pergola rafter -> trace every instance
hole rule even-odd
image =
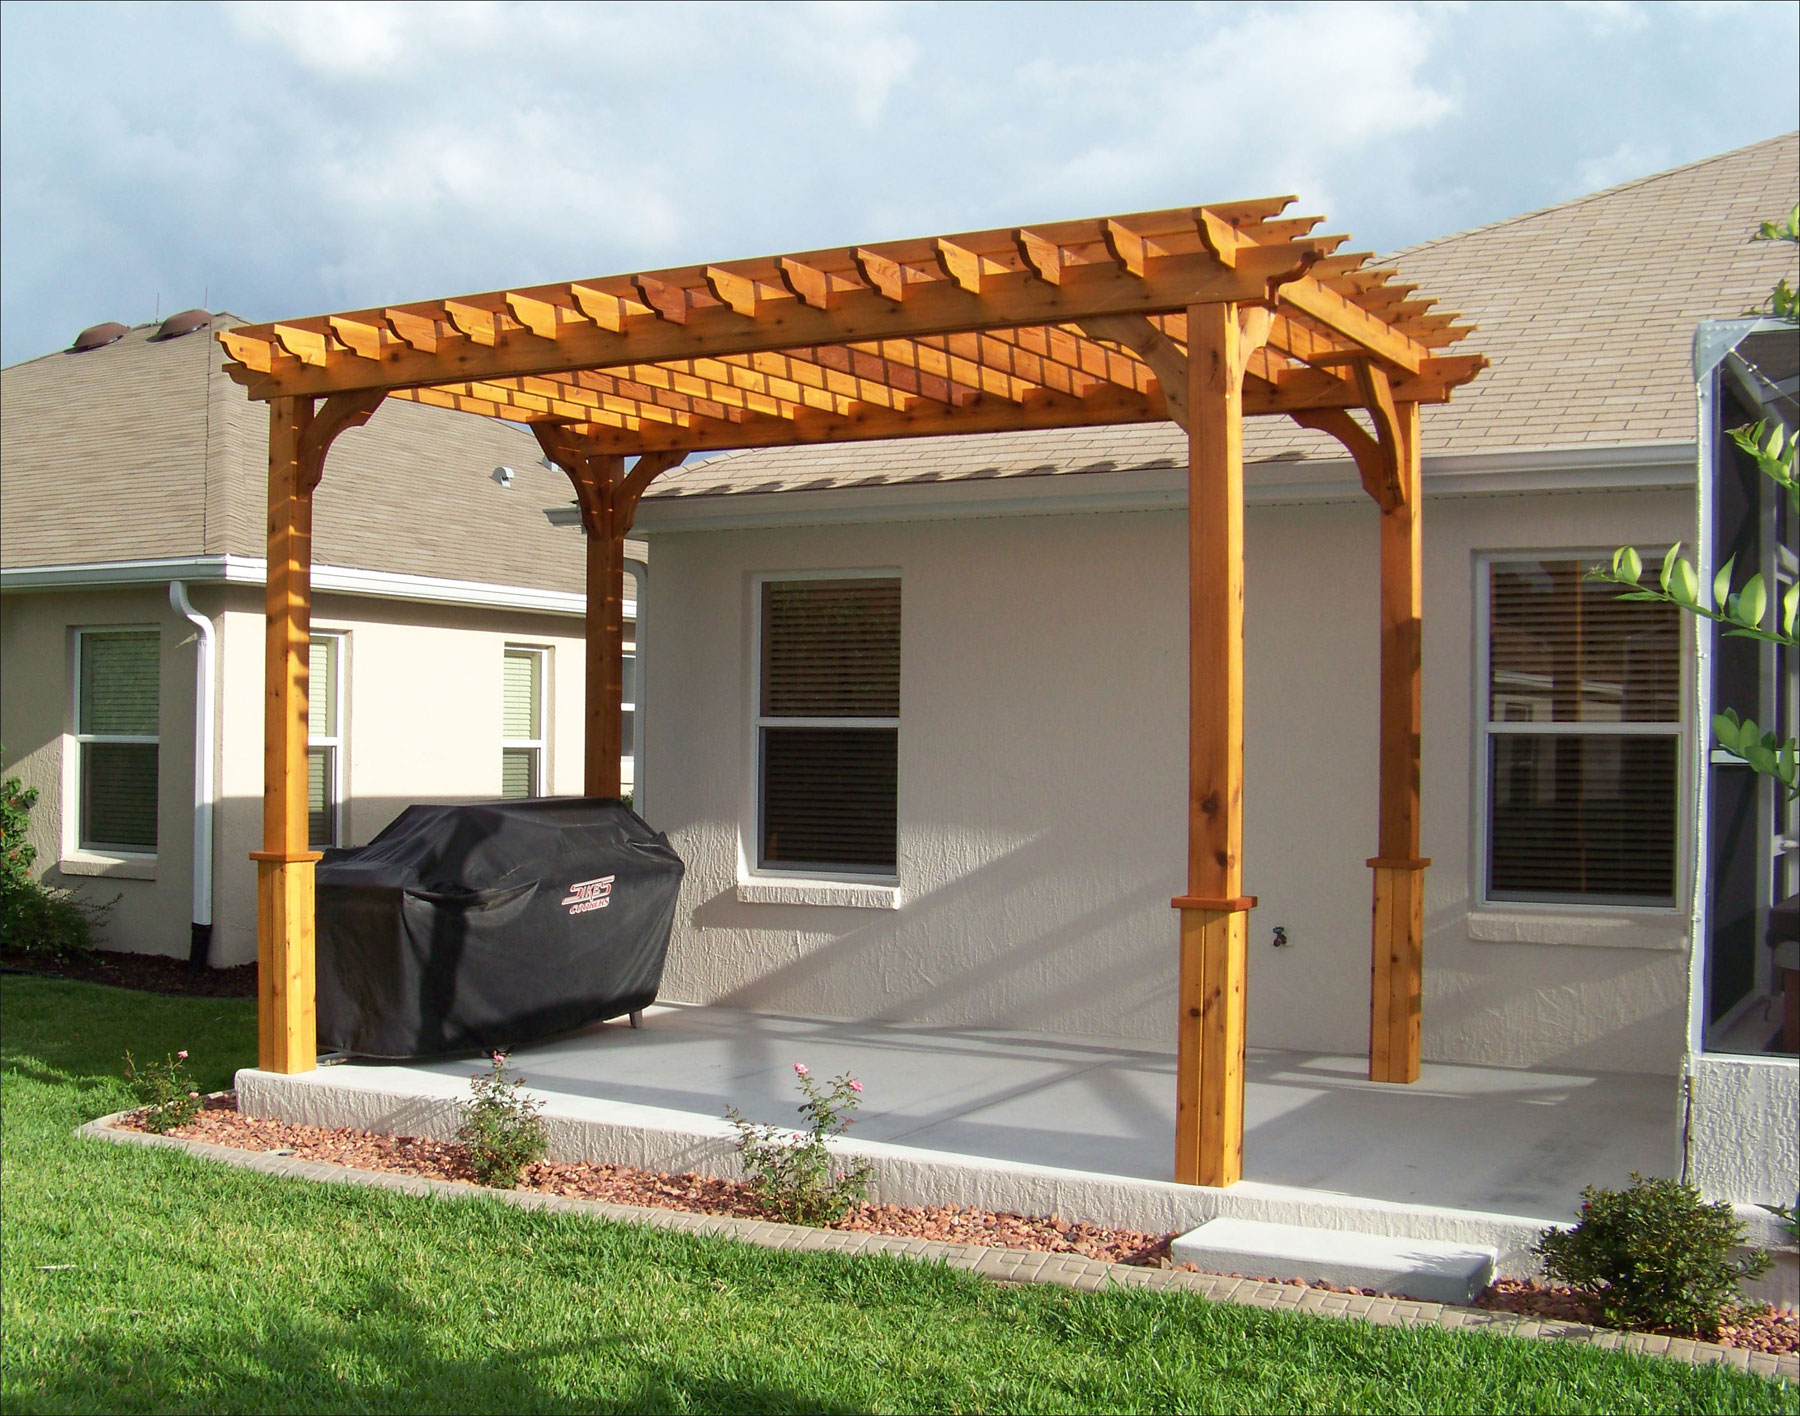
[[[526,424],[574,484],[588,546],[586,791],[616,794],[619,768],[624,539],[643,491],[691,451],[1175,420],[1190,436],[1190,721],[1187,891],[1182,896],[1176,1177],[1189,1183],[1230,1184],[1241,1174],[1245,920],[1254,899],[1242,893],[1242,418],[1285,415],[1344,442],[1381,512],[1381,789],[1375,870],[1370,1076],[1405,1082],[1418,1076],[1423,860],[1418,858],[1420,675],[1419,405],[1446,401],[1487,362],[1452,350],[1472,329],[1334,235],[1313,234],[1320,218],[1282,216],[1292,199],[1278,197],[644,272],[308,317],[222,331],[230,376],[271,407],[268,758],[259,901],[264,1066],[288,1072],[312,1067],[312,864],[303,799],[311,498],[330,438],[390,397]]]

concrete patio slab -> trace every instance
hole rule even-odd
[[[1621,1185],[1631,1170],[1668,1174],[1677,1165],[1674,1079],[1430,1064],[1411,1087],[1368,1083],[1362,1058],[1253,1050],[1248,1061],[1245,1182],[1221,1192],[1172,1184],[1174,1057],[1128,1042],[982,1029],[826,1020],[668,1004],[651,1010],[641,1031],[611,1022],[515,1054],[515,1065],[545,1104],[557,1153],[622,1163],[736,1174],[727,1105],[756,1122],[795,1123],[794,1062],[821,1076],[850,1071],[864,1083],[864,1104],[849,1147],[877,1161],[877,1193],[895,1203],[949,1202],[1037,1212],[1167,1232],[1225,1216],[1495,1247],[1505,1273],[1530,1269],[1525,1248],[1544,1224],[1573,1217],[1582,1184]],[[448,1136],[477,1059],[405,1064],[348,1061],[294,1077],[240,1073],[239,1096],[246,1109],[291,1120]]]

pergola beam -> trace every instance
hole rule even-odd
[[[234,329],[219,336],[239,363],[228,370],[256,398],[320,394],[376,387],[389,389],[675,359],[1071,322],[1103,314],[1164,312],[1182,308],[1194,299],[1271,302],[1282,285],[1301,276],[1313,257],[1307,249],[1284,245],[1256,248],[1228,267],[1204,253],[1156,258],[1139,277],[1109,262],[1066,266],[1055,285],[1035,273],[1007,272],[983,277],[978,295],[951,279],[912,282],[898,302],[869,287],[836,291],[824,309],[800,299],[772,301],[749,316],[726,304],[686,307],[678,321],[668,305],[652,306],[652,313],[624,316],[617,330],[591,320],[562,324],[553,339],[494,316],[479,338],[437,339],[434,353],[405,342],[383,345],[375,359],[334,345],[327,332],[289,323],[279,328],[291,361],[270,362],[266,343]],[[452,323],[474,307],[466,300],[444,303]]]

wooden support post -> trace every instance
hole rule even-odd
[[[313,874],[319,855],[308,847],[307,757],[312,491],[301,451],[314,418],[312,398],[271,399],[267,529],[266,630],[265,775],[262,849],[251,854],[258,867],[259,1068],[290,1074],[316,1066]]]
[[[574,486],[587,540],[585,638],[584,796],[617,797],[622,794],[623,593],[625,542],[640,496],[656,476],[682,461],[685,452],[667,451],[641,454],[627,476],[622,454],[598,452],[576,431],[564,425],[536,424],[533,429],[546,455],[566,472]]]
[[[1172,901],[1181,914],[1175,1179],[1181,1183],[1227,1186],[1242,1177],[1247,910],[1256,902],[1241,893],[1243,730],[1243,528],[1241,386],[1248,345],[1233,304],[1196,305],[1188,309],[1189,552],[1190,716],[1187,894]]]
[[[1419,409],[1417,403],[1399,403],[1393,417],[1401,496],[1382,508],[1380,526],[1380,693],[1378,854],[1367,862],[1373,870],[1371,1020],[1369,1079],[1406,1084],[1420,1075],[1424,871],[1429,862],[1420,857],[1420,785],[1422,718],[1422,566]]]
[[[282,1074],[313,1070],[317,1057],[314,949],[314,866],[321,854],[309,848],[308,775],[308,688],[310,643],[312,500],[329,446],[339,432],[368,420],[385,391],[333,395],[315,412],[311,397],[281,397],[270,400],[265,656],[265,772],[262,850],[250,853],[258,868],[258,1066]]]

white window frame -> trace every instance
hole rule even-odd
[[[151,745],[158,747],[158,796],[160,792],[161,627],[154,624],[83,625],[75,629],[74,653],[72,657],[73,676],[70,701],[73,749],[65,779],[68,785],[66,801],[71,808],[65,812],[65,858],[155,862],[159,853],[110,845],[90,845],[85,842],[85,782],[82,775],[83,745],[90,743]],[[83,729],[81,710],[82,665],[85,639],[89,634],[141,633],[153,637],[157,643],[158,681],[158,733],[153,736],[86,733]],[[160,798],[157,804],[157,841],[161,843]]]
[[[765,727],[848,727],[864,729],[893,729],[898,737],[901,718],[764,716],[761,712],[762,660],[764,585],[810,580],[888,579],[902,581],[901,571],[895,567],[754,572],[750,579],[751,598],[748,691],[748,777],[745,797],[747,809],[741,816],[746,828],[740,831],[740,879],[775,881],[815,881],[823,883],[896,887],[899,883],[899,848],[896,844],[896,867],[893,873],[842,870],[820,865],[800,869],[762,866],[761,845],[763,837],[761,743]],[[896,782],[896,818],[899,814],[899,786]],[[902,629],[904,633],[904,601],[902,597]]]
[[[329,847],[339,846],[344,841],[344,789],[346,769],[346,651],[349,636],[347,631],[312,629],[310,639],[329,644],[333,699],[331,719],[337,727],[332,736],[314,737],[309,730],[308,753],[316,747],[330,750],[326,780],[331,826]],[[318,849],[317,845],[309,841],[309,849]],[[309,703],[312,689],[309,679]]]
[[[548,767],[550,650],[548,646],[508,642],[503,647],[503,698],[504,694],[504,664],[506,657],[514,655],[530,655],[538,660],[536,716],[538,720],[538,737],[517,739],[505,737],[504,700],[502,706],[502,770],[504,778],[504,757],[508,750],[532,750],[534,767],[529,797],[541,797],[547,794]]]
[[[624,788],[628,793],[635,791],[638,748],[637,730],[639,725],[636,719],[637,704],[635,695],[628,700],[621,695],[621,716],[631,713],[633,730],[632,751],[621,750],[621,775]],[[622,644],[622,658],[628,658],[633,662],[634,675],[641,689],[642,664],[638,659],[635,638],[629,638]]]
[[[1691,813],[1686,785],[1692,764],[1691,693],[1692,627],[1679,612],[1679,717],[1674,723],[1597,723],[1491,722],[1490,691],[1492,567],[1497,563],[1571,561],[1591,566],[1609,564],[1615,548],[1527,548],[1479,551],[1473,555],[1474,638],[1472,660],[1472,782],[1471,861],[1474,907],[1481,911],[1605,917],[1637,916],[1649,919],[1670,919],[1687,915],[1691,886]],[[1569,899],[1520,900],[1492,898],[1490,887],[1490,740],[1494,735],[1518,735],[1669,736],[1676,738],[1676,770],[1673,904],[1599,902]],[[1660,545],[1640,552],[1651,575],[1667,547]]]

